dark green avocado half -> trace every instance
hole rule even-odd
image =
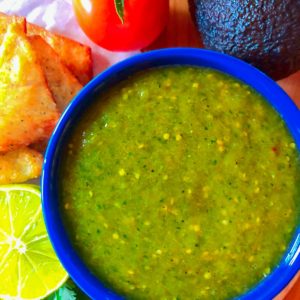
[[[223,52],[240,58],[252,64],[276,80],[287,76],[300,69],[300,0],[189,0],[192,15],[202,36],[203,42],[206,48]]]

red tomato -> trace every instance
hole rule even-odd
[[[124,24],[121,20],[116,11],[114,0],[73,0],[73,5],[76,16],[80,26],[89,38],[99,45],[107,49],[117,51],[135,50],[143,48],[147,46],[157,38],[164,28],[168,18],[169,4],[169,0],[124,0]]]

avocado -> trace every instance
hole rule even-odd
[[[191,11],[206,48],[218,51],[235,56],[248,62],[263,71],[271,77],[276,80],[283,78],[300,69],[300,0],[189,0]]]

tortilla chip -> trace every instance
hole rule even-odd
[[[47,140],[43,140],[36,143],[30,145],[29,147],[34,150],[40,153],[44,154],[46,150],[48,143],[48,138]]]
[[[21,146],[25,146],[35,142],[49,137],[59,117],[56,105],[47,86],[43,71],[38,62],[37,56],[25,34],[21,25],[17,23],[8,24],[8,30],[4,36],[3,41],[0,47],[0,136],[0,152],[13,150]]]
[[[91,80],[93,75],[92,66],[92,61],[91,50],[89,47],[67,38],[50,32],[39,26],[29,23],[27,23],[27,35],[38,35],[42,37],[57,53],[60,57],[63,63],[66,65],[79,81],[83,85],[84,85]]]
[[[21,148],[4,154],[0,154],[0,184],[4,184],[19,183],[24,182],[31,179],[39,177],[41,173],[43,161],[43,156],[38,152],[26,147]]]
[[[31,23],[27,22],[26,26],[28,35],[38,35],[42,37],[57,53],[60,57],[63,63],[66,65],[79,81],[83,86],[93,78],[92,62],[92,58],[91,51],[90,47],[81,44],[68,38],[50,32],[43,28]],[[19,22],[24,24],[24,27],[26,22],[24,17],[13,16],[13,17],[0,12],[0,27],[1,25],[1,18],[3,23]],[[1,35],[1,28],[0,30],[0,37]]]
[[[7,30],[8,25],[12,23],[19,23],[22,27],[24,32],[26,29],[26,21],[24,17],[19,17],[11,16],[4,14],[0,12],[0,44],[2,43],[3,37]]]
[[[37,55],[47,80],[48,86],[52,94],[57,105],[58,110],[62,112],[82,87],[82,86],[65,65],[61,61],[59,57],[53,49],[39,36],[30,36],[29,39]]]

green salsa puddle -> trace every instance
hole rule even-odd
[[[95,275],[114,290],[130,299],[228,299],[246,291],[267,275],[278,263],[293,235],[299,219],[300,179],[299,155],[294,142],[280,117],[264,99],[248,86],[226,75],[210,69],[189,67],[164,67],[138,73],[99,96],[98,101],[86,112],[84,117],[74,129],[64,156],[61,172],[61,209],[69,235],[79,254]]]

